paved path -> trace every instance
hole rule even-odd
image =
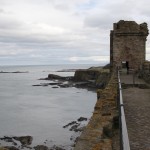
[[[128,131],[131,149],[132,150],[150,150],[150,89],[141,89],[137,87],[129,87],[125,89],[123,89],[123,99],[125,106],[125,112],[127,124]],[[121,76],[121,82],[127,84],[133,84],[133,75],[128,75],[124,73],[122,73]],[[139,80],[138,78],[135,78],[135,84],[145,84],[143,80]]]

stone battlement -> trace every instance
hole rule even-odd
[[[120,34],[118,33],[128,35],[128,34],[133,35],[134,35],[137,36],[135,35],[143,36],[141,35],[146,36],[148,35],[148,32],[147,23],[138,24],[134,21],[127,21],[121,20],[117,23],[114,23],[113,30],[114,33],[115,31],[115,34]]]

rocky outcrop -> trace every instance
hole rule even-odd
[[[85,127],[85,125],[81,123],[83,122],[84,122],[84,123],[88,121],[88,119],[83,117],[78,118],[76,121],[73,121],[69,123],[68,124],[63,126],[63,128],[69,128],[69,131],[80,132],[82,132]]]
[[[35,86],[52,86],[52,88],[66,88],[71,87],[84,88],[92,91],[97,89],[98,88],[104,88],[107,84],[110,77],[110,74],[109,69],[104,69],[101,67],[92,67],[88,69],[79,69],[75,71],[75,75],[74,76],[70,76],[64,77],[57,75],[53,74],[49,74],[47,78],[42,78],[39,80],[49,80],[53,82],[51,83],[43,83],[32,85]]]
[[[5,148],[8,150],[20,150],[14,146],[6,146]]]
[[[21,141],[19,142],[23,145],[31,145],[32,143],[33,137],[31,136],[23,136],[19,137],[14,137],[12,138],[18,141]]]
[[[94,84],[95,82],[96,87],[99,88],[104,88],[107,84],[109,80],[110,76],[109,69],[97,68],[93,67],[89,69],[80,69],[76,71],[74,77],[74,81],[93,81]]]
[[[48,150],[48,147],[43,145],[39,145],[33,148],[36,150]]]
[[[50,80],[72,80],[73,77],[69,76],[68,77],[64,77],[57,75],[53,74],[49,74],[47,79]]]
[[[10,143],[8,144],[12,146],[5,146],[0,148],[0,150],[6,150],[4,149],[9,150],[19,150],[20,148],[18,147],[22,147],[23,149],[23,147],[28,148],[30,149],[29,145],[31,145],[33,140],[33,137],[31,136],[18,136],[20,137],[15,136],[11,137],[5,136],[1,138],[0,139],[1,141],[5,141],[6,143]]]
[[[78,69],[80,70],[76,70],[74,77],[74,80],[77,81],[81,81],[96,80],[97,79],[100,73],[100,71],[99,70],[89,69]]]
[[[108,84],[105,89],[101,90],[98,90],[98,97],[93,114],[90,121],[81,135],[77,140],[74,150],[98,150],[103,149],[112,150],[113,148],[113,138],[115,130],[118,126],[118,120],[117,101],[117,83],[115,75],[112,75],[112,76]]]

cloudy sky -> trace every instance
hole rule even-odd
[[[77,63],[84,64],[88,63],[91,64],[95,63],[103,65],[109,62],[109,34],[114,22],[118,22],[120,20],[133,20],[139,23],[147,22],[150,28],[150,0],[81,0],[0,0],[0,65],[25,65],[48,64]],[[150,35],[147,40],[146,52],[147,54],[147,59],[150,60]]]

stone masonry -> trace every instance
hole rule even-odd
[[[150,83],[150,61],[146,61],[143,63],[142,70],[140,72],[139,77],[143,78],[147,83]]]
[[[145,61],[145,47],[146,39],[148,35],[148,30],[147,25],[146,23],[138,24],[134,21],[127,21],[121,20],[117,23],[114,23],[113,30],[111,30],[110,35],[110,61],[111,69],[115,69],[117,67],[122,67],[122,62],[126,63],[127,62],[130,70],[131,69],[137,70],[141,69],[142,65]]]
[[[118,150],[119,148],[115,146],[117,141],[116,139],[114,140],[115,135],[115,131],[118,130],[118,120],[117,101],[117,90],[118,88],[116,75],[114,74],[112,74],[108,84],[105,89],[101,90],[100,88],[97,92],[98,97],[94,110],[93,114],[88,124],[84,130],[81,135],[77,140],[74,150]]]

